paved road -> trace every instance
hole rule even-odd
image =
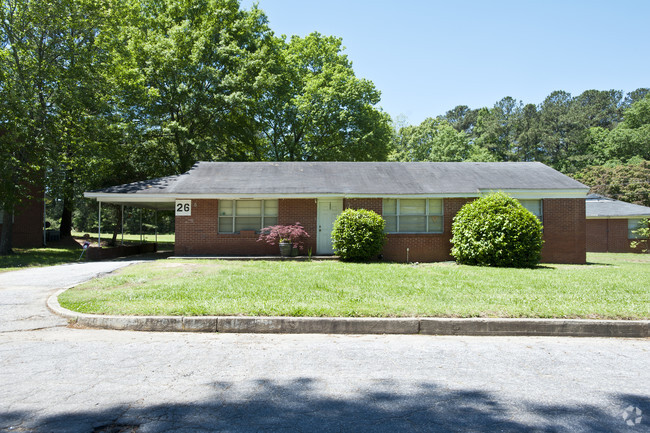
[[[69,329],[43,311],[46,295],[56,287],[70,285],[66,276],[56,282],[54,276],[34,289],[31,275],[50,275],[44,270],[0,275],[0,298],[3,327],[0,331],[0,431],[77,432],[327,431],[393,431],[610,432],[650,432],[650,340],[493,337],[366,336],[152,333]],[[106,269],[70,268],[60,271],[76,279],[78,272],[109,272],[111,264]],[[625,408],[632,425],[628,426],[623,418]],[[35,326],[26,326],[36,312]],[[23,283],[22,297],[14,294]]]
[[[138,261],[113,261],[111,262],[95,262],[70,264],[39,268],[34,268],[11,272],[0,273],[0,332],[7,332],[40,329],[56,326],[65,326],[67,322],[62,318],[52,315],[47,308],[45,302],[49,296],[61,288],[70,287],[79,283],[128,265]]]

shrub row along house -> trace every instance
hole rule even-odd
[[[272,225],[301,223],[311,236],[305,244],[305,249],[319,255],[332,254],[331,230],[336,217],[346,208],[362,208],[374,211],[384,217],[388,236],[382,255],[386,260],[427,262],[450,260],[452,218],[464,204],[492,191],[502,191],[516,198],[544,223],[544,244],[541,261],[561,263],[584,263],[586,259],[585,199],[588,187],[540,163],[530,162],[481,163],[461,162],[406,163],[392,162],[199,162],[188,172],[180,175],[123,185],[85,193],[100,202],[160,209],[176,209],[176,255],[278,255],[277,248],[257,241],[261,228]]]

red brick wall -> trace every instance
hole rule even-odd
[[[225,256],[234,255],[250,256],[261,255],[279,255],[279,249],[277,245],[272,246],[262,242],[257,242],[258,236],[254,231],[243,231],[237,234],[218,234],[218,200],[204,199],[206,200],[192,200],[192,216],[176,216],[175,221],[175,255],[221,255]],[[293,224],[298,221],[303,225],[310,236],[305,243],[305,253],[310,246],[315,252],[316,238],[316,203],[314,199],[284,199],[279,201],[278,216],[278,224]]]
[[[389,234],[382,253],[386,260],[402,262],[407,262],[407,247],[408,249],[408,261],[415,262],[427,262],[451,260],[450,251],[451,228],[453,217],[463,205],[473,199],[444,199],[444,232],[439,234]],[[382,214],[382,199],[377,197],[372,199],[344,199],[344,207],[356,209],[364,208]]]
[[[474,199],[468,199],[452,198],[454,199],[443,199],[444,215],[444,229],[442,234],[389,234],[383,253],[385,259],[395,261],[403,262],[407,261],[407,248],[409,249],[408,254],[408,260],[411,262],[427,262],[453,260],[450,254],[451,246],[451,227],[453,222],[453,218],[463,205]]]
[[[640,245],[633,249],[630,245],[631,240],[628,237],[628,219],[590,219],[586,221],[587,252],[616,252],[625,253],[640,252],[644,246]]]
[[[317,201],[314,199],[280,199],[278,211],[278,223],[282,225],[289,225],[298,222],[302,225],[309,236],[304,243],[304,253],[311,249],[312,253],[316,254],[317,234]]]
[[[30,199],[21,206],[16,209],[14,220],[12,238],[12,246],[18,248],[31,248],[43,246],[43,200],[40,198],[43,194],[42,190],[34,188],[31,192],[34,198]],[[0,224],[0,232],[2,228],[2,224]]]
[[[373,211],[381,216],[383,212],[383,202],[381,198],[357,198],[355,199],[344,199],[343,206],[344,209],[364,209]]]
[[[543,199],[544,245],[542,251],[542,262],[555,263],[586,263],[586,232],[585,199]]]
[[[253,232],[243,232],[239,234],[218,234],[218,200],[192,200],[192,217],[176,217],[176,254],[182,255],[201,254],[224,255],[279,255],[278,248],[257,241],[257,235]],[[545,229],[544,236],[545,244],[542,251],[542,260],[546,262],[567,263],[584,263],[586,259],[585,199],[545,199],[543,203],[544,223]],[[444,200],[444,231],[440,234],[389,234],[382,254],[386,260],[405,262],[408,248],[408,261],[426,262],[451,260],[450,251],[451,228],[454,216],[463,205],[473,199],[450,198]],[[299,221],[311,236],[305,244],[305,251],[309,248],[316,251],[317,229],[317,203],[315,199],[279,199],[278,224],[292,224]],[[344,208],[369,209],[381,214],[382,210],[382,199],[378,198],[368,199],[344,199]]]
[[[607,238],[608,228],[608,219],[599,219],[597,220],[586,220],[586,251],[593,252],[608,252],[608,242]]]

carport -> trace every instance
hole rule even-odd
[[[98,245],[101,249],[102,205],[104,203],[121,206],[121,243],[123,246],[124,238],[124,209],[126,206],[139,209],[140,215],[140,237],[142,243],[142,210],[145,209],[154,211],[155,241],[157,244],[158,226],[158,211],[174,211],[175,196],[167,195],[155,193],[165,188],[179,176],[170,176],[161,178],[121,185],[111,187],[100,190],[85,192],[83,197],[97,200],[98,204]]]

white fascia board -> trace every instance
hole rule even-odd
[[[552,199],[575,198],[579,198],[586,199],[588,189],[568,189],[546,190],[514,189],[479,189],[479,195],[481,196],[497,192],[502,192],[514,198],[521,199]]]
[[[244,199],[288,199],[349,198],[476,198],[494,192],[503,192],[515,198],[525,199],[562,198],[585,198],[588,190],[578,189],[556,190],[495,190],[481,189],[474,193],[438,193],[416,194],[368,194],[334,193],[327,194],[319,193],[273,194],[257,194],[253,193],[245,194],[240,193],[224,194],[177,194],[171,193],[159,194],[115,193],[85,192],[83,197],[92,198],[102,202],[148,202],[153,203],[172,202],[178,199],[225,199],[229,200]]]
[[[641,219],[650,218],[650,215],[640,215],[618,216],[603,216],[597,215],[599,216],[586,216],[586,219],[591,220],[595,219],[610,220],[616,220]]]
[[[160,195],[146,194],[132,194],[106,193],[84,192],[84,197],[87,198],[95,199],[99,202],[112,203],[127,203],[131,202],[148,203],[173,203],[176,198]]]

